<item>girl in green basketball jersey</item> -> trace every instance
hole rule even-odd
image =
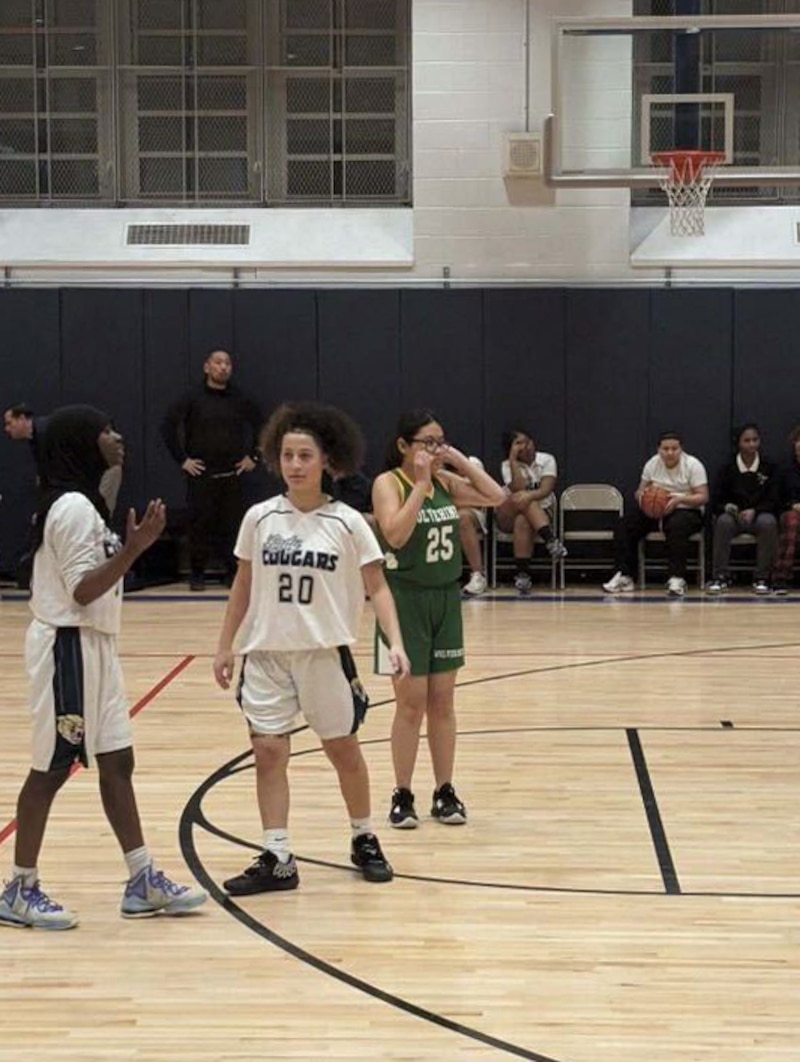
[[[406,651],[411,663],[411,676],[393,679],[396,699],[396,711],[392,729],[392,751],[396,782],[388,821],[396,828],[415,828],[418,823],[411,786],[423,717],[427,717],[427,733],[436,785],[430,814],[446,824],[464,824],[467,812],[452,786],[456,736],[454,697],[456,670],[464,664],[464,656],[459,579],[462,571],[458,506],[495,507],[503,503],[505,492],[491,477],[446,442],[440,422],[430,410],[416,410],[402,415],[387,457],[387,471],[377,477],[373,490],[373,507],[382,546],[386,552],[386,575],[395,601]],[[378,671],[390,673],[383,665],[386,641],[378,631]],[[454,472],[442,470],[445,462]]]

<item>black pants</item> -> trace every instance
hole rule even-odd
[[[668,564],[668,576],[686,577],[691,535],[701,530],[703,523],[703,515],[698,509],[677,509],[663,519],[660,526],[658,521],[647,516],[637,507],[630,510],[618,521],[614,535],[616,569],[636,580],[638,544],[641,539],[650,532],[662,530],[665,536]]]
[[[207,474],[197,477],[189,477],[188,484],[189,531],[190,564],[192,576],[203,575],[211,553],[216,550],[229,575],[235,573],[236,565],[233,551],[238,531],[244,512],[244,503],[240,476],[234,475],[216,478]]]

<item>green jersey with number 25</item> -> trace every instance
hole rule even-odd
[[[435,477],[432,482],[432,492],[424,501],[417,518],[416,526],[409,540],[400,548],[390,547],[381,536],[380,540],[385,552],[386,575],[390,583],[397,581],[416,584],[422,587],[439,587],[456,582],[461,575],[462,567],[458,512],[452,497]],[[391,471],[396,480],[404,503],[413,489],[413,484],[399,468]]]

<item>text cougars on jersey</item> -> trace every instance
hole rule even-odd
[[[339,559],[338,554],[321,551],[304,549],[302,538],[296,535],[285,537],[279,534],[270,534],[262,546],[262,563],[266,566],[279,566],[312,568],[332,572],[336,570]]]

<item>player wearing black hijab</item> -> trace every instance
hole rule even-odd
[[[132,781],[134,762],[131,729],[116,642],[120,627],[122,579],[135,560],[160,536],[165,524],[165,508],[160,499],[150,501],[140,522],[130,509],[125,543],[107,526],[108,511],[98,487],[105,468],[123,463],[124,445],[105,414],[89,406],[70,406],[56,411],[49,420],[44,439],[45,481],[37,510],[31,609],[34,617],[26,635],[25,658],[30,681],[33,734],[33,764],[18,798],[15,852],[11,877],[0,896],[0,925],[66,930],[78,924],[75,915],[51,899],[40,886],[37,863],[52,802],[76,763],[88,764],[89,756],[96,756],[103,809],[123,851],[129,877],[120,905],[124,917],[183,913],[206,901],[205,892],[176,884],[154,868],[143,837]]]

